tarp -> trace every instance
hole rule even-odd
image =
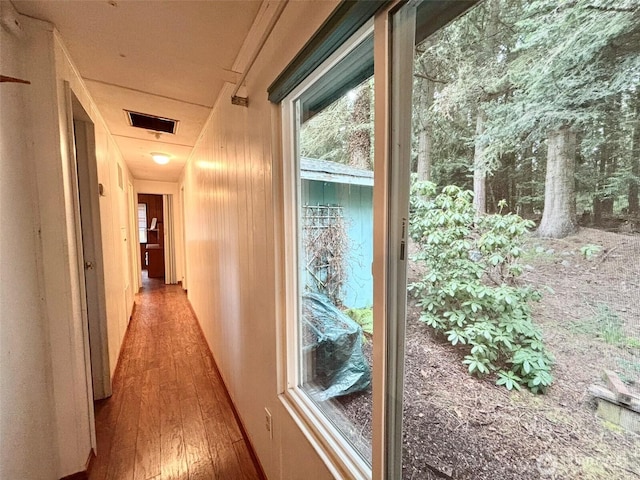
[[[326,296],[316,293],[303,294],[303,329],[302,336],[303,350],[306,359],[311,359],[312,364],[305,367],[311,368],[312,382],[316,388],[311,393],[316,400],[321,401],[367,389],[371,382],[370,368],[362,351],[363,334],[360,325],[340,311]]]

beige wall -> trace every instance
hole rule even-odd
[[[127,196],[127,185],[133,181],[117,146],[106,127],[74,65],[64,46],[63,41],[56,32],[54,39],[58,98],[62,152],[65,159],[68,155],[66,148],[66,127],[63,120],[67,110],[64,100],[64,81],[69,82],[71,89],[93,121],[95,128],[96,157],[98,180],[104,187],[105,194],[100,199],[101,228],[105,275],[106,302],[108,327],[110,371],[113,375],[133,304],[134,293],[130,273],[135,260],[131,258],[127,242],[136,240],[136,232],[130,232],[129,211]],[[122,187],[119,180],[119,167],[122,173]]]
[[[88,344],[87,325],[83,322],[74,203],[73,164],[68,136],[66,80],[95,124],[98,179],[105,187],[106,197],[100,197],[100,205],[107,304],[110,370],[114,369],[132,306],[131,265],[124,239],[130,237],[126,190],[129,174],[118,150],[103,123],[56,33],[49,24],[19,16],[24,28],[22,39],[1,29],[2,74],[28,79],[32,85],[1,86],[1,214],[2,220],[0,310],[0,421],[2,444],[0,460],[0,478],[55,479],[83,470],[92,445],[92,403],[88,365]],[[125,189],[118,188],[118,164],[122,169]],[[11,7],[3,1],[3,10]]]
[[[127,324],[133,297],[132,264],[136,265],[123,240],[134,239],[127,201],[127,183],[133,183],[118,150],[56,33],[46,23],[24,19],[26,38],[18,41],[2,30],[2,74],[29,78],[31,86],[2,85],[0,207],[2,224],[0,297],[2,320],[0,324],[0,429],[3,447],[0,451],[0,478],[54,479],[82,470],[91,446],[91,403],[85,359],[87,354],[86,327],[81,321],[80,278],[77,265],[72,176],[67,137],[65,79],[95,123],[98,179],[107,192],[100,202],[107,307],[109,362],[113,373]],[[268,103],[266,89],[334,8],[336,1],[290,3],[247,79],[248,109],[230,105],[230,85],[222,93],[184,173],[186,244],[186,270],[189,296],[252,443],[269,478],[314,480],[332,476],[278,399],[278,300],[281,295],[277,284],[274,197],[279,183],[273,179],[279,168],[279,110]],[[264,427],[264,407],[273,413],[273,440]],[[124,189],[118,186],[118,165],[122,169]]]
[[[267,88],[323,22],[335,6],[334,2],[290,2],[247,79],[248,108],[230,105],[231,85],[223,90],[184,173],[187,284],[189,297],[235,404],[262,465],[270,479],[318,479],[331,478],[329,471],[284,408],[278,397],[278,300],[281,293],[277,283],[275,254],[278,248],[274,241],[275,219],[274,197],[278,190],[277,173],[279,166],[279,109],[267,101]],[[264,407],[269,408],[273,415],[274,437],[271,441],[264,425]]]
[[[39,223],[36,177],[37,164],[32,146],[28,140],[31,131],[31,119],[27,109],[32,91],[38,84],[34,79],[32,85],[2,83],[0,89],[0,226],[0,360],[0,479],[27,478],[35,480],[53,478],[51,472],[57,472],[57,441],[55,434],[51,356],[48,339],[49,329],[44,312],[44,303],[42,297],[42,255],[38,233]],[[31,77],[24,60],[35,46],[46,45],[47,39],[42,37],[20,38],[0,27],[0,62],[2,74],[23,79]],[[3,14],[11,7],[2,1]]]

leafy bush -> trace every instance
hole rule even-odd
[[[600,246],[591,244],[588,244],[581,247],[580,250],[581,255],[586,259],[589,260],[591,259],[600,252],[601,248]]]
[[[435,184],[427,182],[416,182],[412,185],[410,234],[420,247],[415,260],[425,262],[427,269],[424,278],[408,287],[417,295],[422,311],[421,320],[431,327],[445,334],[452,345],[464,345],[468,352],[463,361],[471,374],[482,376],[496,372],[498,385],[519,390],[525,384],[533,393],[544,392],[553,380],[550,371],[553,359],[544,344],[540,330],[532,323],[530,303],[541,298],[540,293],[531,287],[518,285],[515,279],[523,273],[518,259],[523,252],[522,238],[534,224],[513,214],[476,216],[472,202],[474,193],[452,186],[447,186],[436,196]]]
[[[363,331],[364,332],[370,335],[373,335],[373,310],[371,306],[366,308],[351,308],[344,311],[344,313],[361,326]]]

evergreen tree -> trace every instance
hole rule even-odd
[[[539,0],[522,6],[523,17],[515,25],[518,32],[518,43],[508,67],[509,95],[491,102],[487,109],[492,120],[487,127],[493,156],[500,155],[507,151],[521,152],[530,145],[543,139],[547,141],[547,182],[545,192],[545,210],[539,234],[561,238],[575,229],[574,169],[576,160],[576,134],[605,121],[611,100],[636,90],[640,81],[640,52],[636,43],[639,25],[637,1],[624,2],[581,0],[560,3],[549,0]],[[605,175],[613,175],[613,158],[601,149],[602,163]]]

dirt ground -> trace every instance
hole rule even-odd
[[[511,392],[495,385],[495,378],[480,379],[470,376],[462,362],[465,349],[455,348],[419,321],[420,312],[414,299],[409,299],[405,367],[403,479],[451,478],[460,480],[551,479],[621,480],[640,479],[640,438],[596,417],[596,402],[588,393],[589,384],[600,383],[603,368],[614,370],[634,388],[640,391],[640,236],[607,232],[583,228],[575,235],[562,240],[529,239],[523,281],[543,289],[543,300],[534,307],[533,319],[542,329],[547,346],[557,359],[552,373],[555,381],[545,395],[533,395],[527,391]],[[339,399],[345,414],[353,424],[354,444],[371,445],[371,402],[370,391]],[[598,245],[600,250],[586,258],[579,250],[586,245]],[[419,266],[412,265],[409,272],[410,282],[420,274]],[[369,356],[371,343],[364,349]]]

